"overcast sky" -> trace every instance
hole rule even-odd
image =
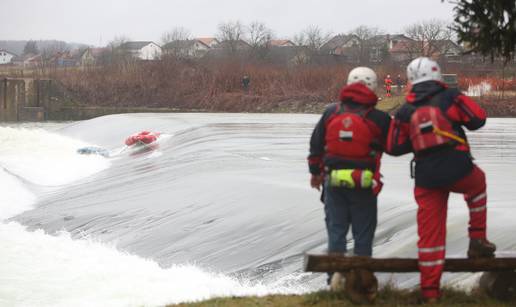
[[[246,24],[253,21],[261,21],[273,30],[277,38],[289,38],[310,25],[317,25],[326,31],[334,33],[344,33],[361,24],[379,27],[390,33],[398,33],[407,25],[415,22],[434,18],[452,21],[453,5],[436,0],[0,0],[0,40],[55,39],[97,45],[105,45],[116,36],[123,35],[133,40],[151,40],[159,43],[162,34],[176,26],[182,26],[190,30],[194,36],[215,36],[218,23],[239,20]]]

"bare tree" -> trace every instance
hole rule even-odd
[[[360,64],[363,65],[369,64],[372,58],[379,58],[384,46],[384,40],[379,39],[379,35],[385,34],[383,31],[376,27],[370,27],[365,25],[361,25],[354,29],[349,32],[350,35],[354,35],[358,41],[358,59]]]
[[[191,32],[187,29],[183,27],[174,27],[173,29],[162,34],[161,41],[163,45],[175,41],[187,40],[191,39]]]
[[[102,62],[109,64],[113,63],[117,63],[130,58],[130,53],[122,46],[126,43],[130,41],[129,37],[125,35],[116,35],[113,40],[108,43],[108,48],[109,52],[104,52],[102,55]]]
[[[312,25],[309,25],[302,33],[303,35],[305,40],[305,44],[310,50],[315,51],[319,50],[319,48],[331,38],[331,33],[329,32],[324,32],[320,27]]]
[[[255,21],[247,26],[247,36],[248,42],[254,50],[255,49],[265,47],[272,38],[274,32],[269,28],[262,22]]]
[[[247,31],[247,41],[251,47],[251,55],[257,58],[263,59],[267,57],[269,53],[270,49],[270,42],[273,36],[273,31],[269,28],[262,22],[255,21],[250,24],[246,27]]]
[[[405,35],[415,41],[407,46],[412,58],[419,56],[425,56],[430,57],[446,53],[448,51],[443,49],[449,48],[449,44],[444,43],[453,38],[453,32],[449,24],[443,20],[431,19],[433,20],[424,21],[412,24],[405,28]]]
[[[245,39],[245,27],[240,21],[230,22],[223,23],[219,24],[218,29],[217,35],[216,35],[218,39],[221,43],[224,49],[233,54],[237,52],[241,43],[241,41]]]
[[[292,38],[292,42],[298,46],[306,46],[306,38],[304,32],[302,32],[295,34]]]
[[[120,47],[123,44],[131,40],[130,39],[128,36],[124,35],[116,35],[113,40],[108,43],[108,46],[113,49]]]

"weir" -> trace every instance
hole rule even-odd
[[[46,110],[50,106],[51,88],[51,80],[21,78],[11,79],[6,78],[1,80],[0,87],[0,121],[42,121],[46,119]]]

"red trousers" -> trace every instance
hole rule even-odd
[[[429,188],[415,187],[415,198],[418,205],[417,219],[419,240],[418,243],[418,249],[419,267],[421,275],[421,288],[423,296],[428,298],[440,296],[440,283],[445,257],[447,211],[449,192],[462,193],[469,209],[469,237],[475,239],[482,238],[486,238],[486,203],[487,199],[486,190],[486,181],[484,172],[475,165],[471,173],[456,182],[450,186],[442,188]]]

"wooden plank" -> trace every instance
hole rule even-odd
[[[329,272],[348,271],[352,269],[367,269],[376,272],[389,272],[400,273],[419,272],[418,260],[413,258],[384,258],[354,257],[348,257],[340,255],[317,255],[305,254],[304,265],[305,271],[318,272]],[[516,270],[516,254],[512,253],[510,258],[506,254],[502,257],[492,258],[470,259],[468,258],[446,258],[444,266],[444,271],[451,272],[474,272],[497,271],[512,271]]]

